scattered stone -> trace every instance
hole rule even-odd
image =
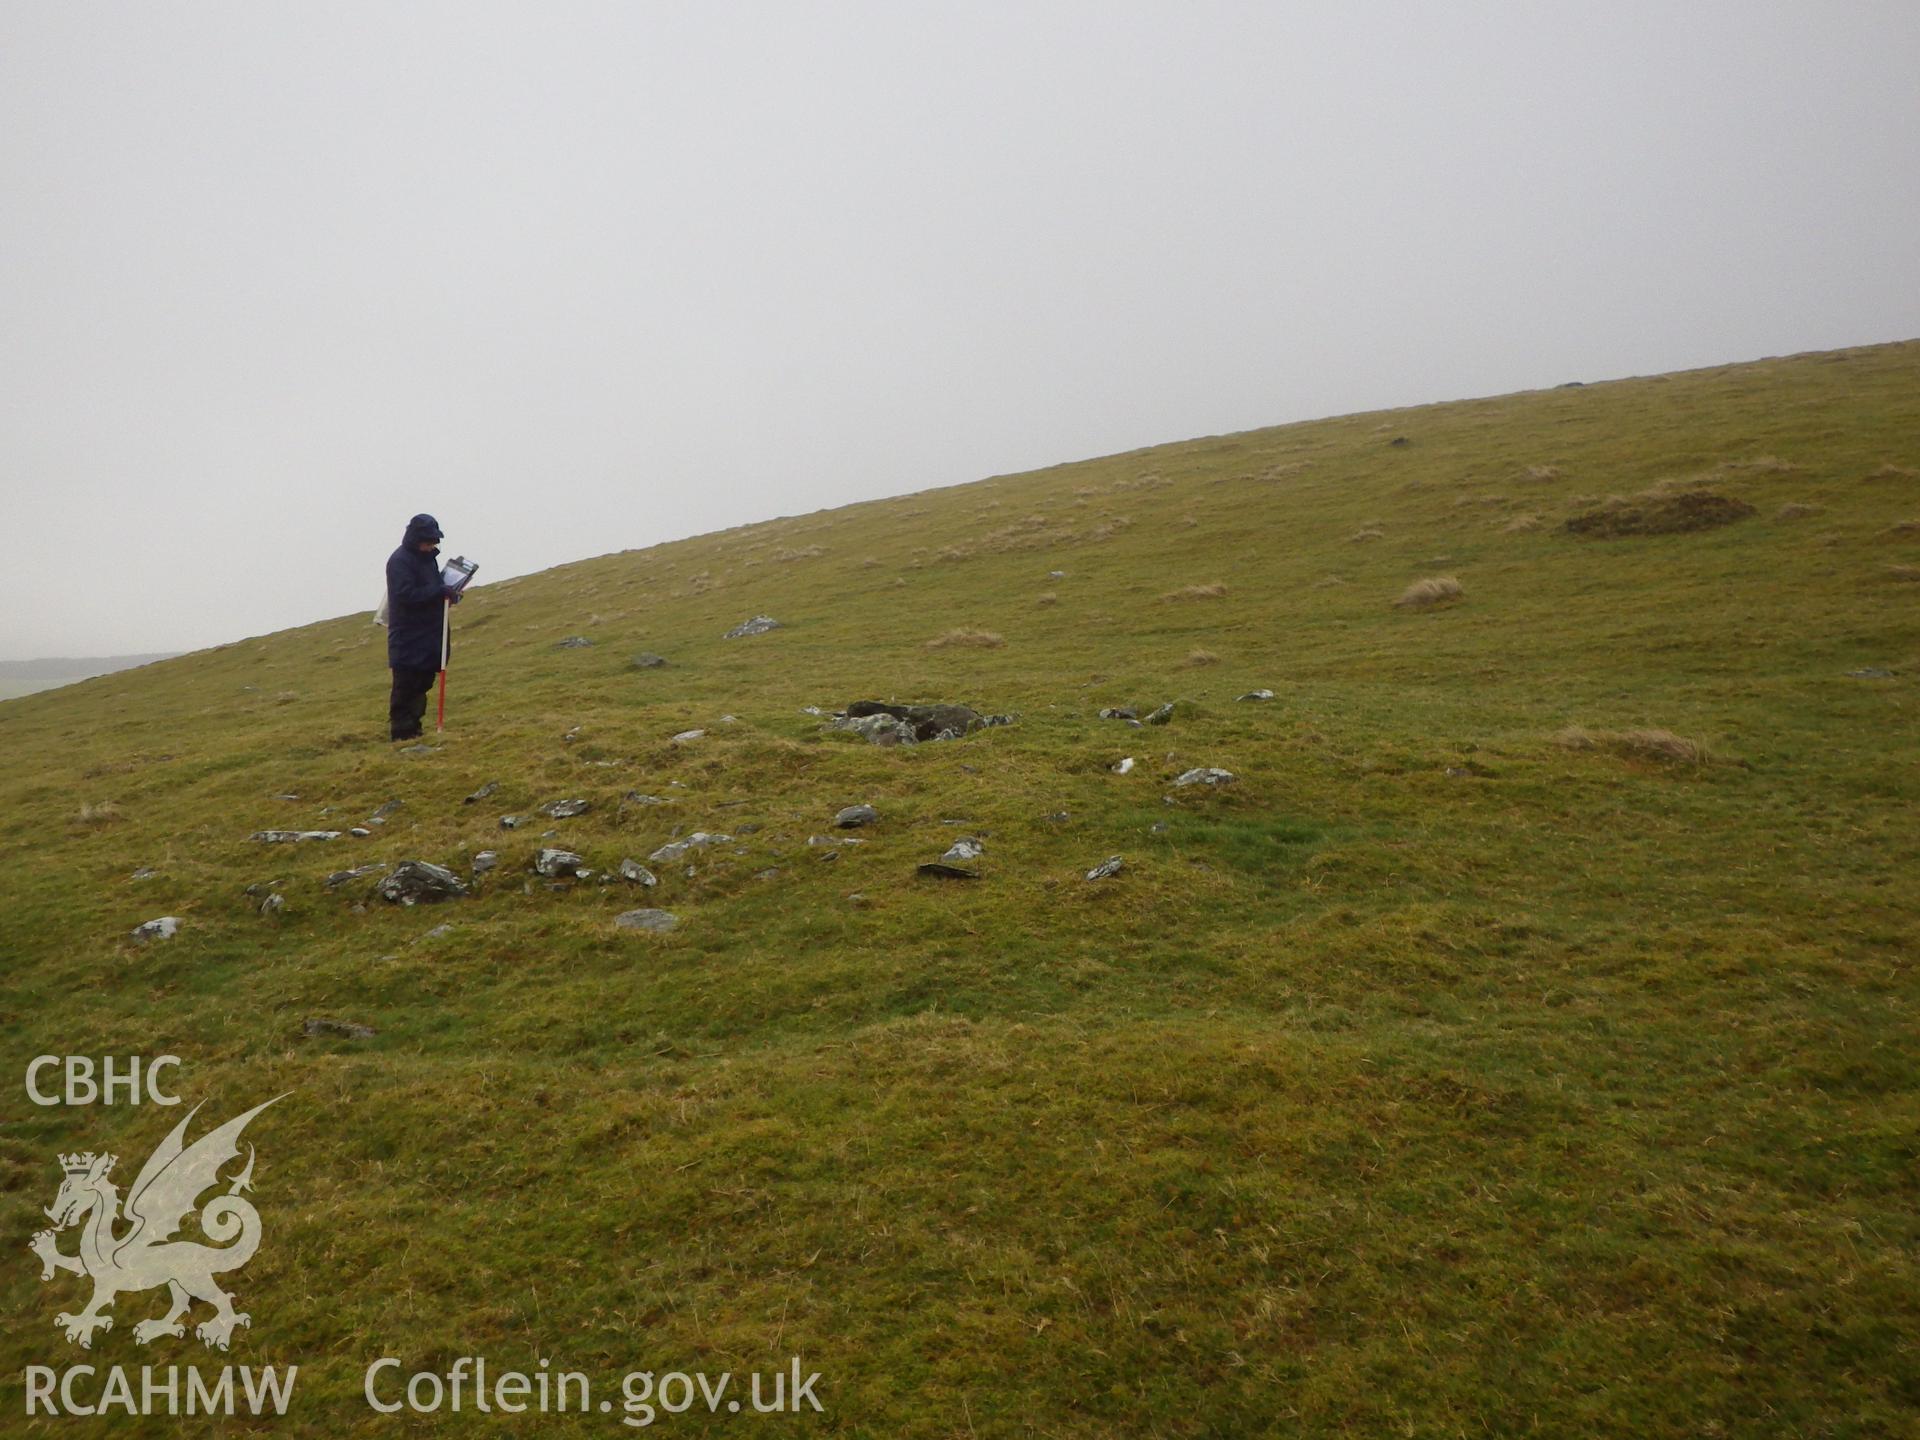
[[[977,872],[941,861],[920,864],[917,868],[917,874],[923,877],[953,880],[976,880],[980,877]]]
[[[984,716],[970,706],[943,703],[899,705],[874,701],[856,701],[831,722],[833,728],[861,734],[872,743],[884,745],[926,743],[959,737],[981,728],[1014,723],[1012,715]]]
[[[1215,786],[1233,783],[1236,778],[1231,772],[1215,767],[1197,767],[1184,772],[1173,781],[1176,788],[1198,784]]]
[[[685,838],[662,846],[648,857],[651,862],[658,864],[672,863],[681,860],[694,850],[721,843],[728,843],[733,839],[730,835],[697,831]]]
[[[630,790],[623,797],[621,803],[623,807],[628,804],[647,806],[659,806],[673,803],[671,800]]]
[[[1388,442],[1391,447],[1403,447],[1407,446],[1411,443],[1407,436],[1396,436]]]
[[[1070,814],[1068,811],[1062,810],[1051,813],[1045,817],[1048,822],[1058,824],[1069,822]]]
[[[142,867],[131,874],[130,879],[136,881],[144,880],[156,877],[160,872],[154,868]]]
[[[781,872],[780,867],[770,867],[755,874],[754,879],[758,881],[769,881],[779,876]]]
[[[353,826],[348,833],[352,836],[358,838],[366,838],[372,835],[372,830],[364,826]]]
[[[591,810],[591,802],[585,799],[562,799],[550,802],[540,808],[540,813],[555,819],[572,818]]]
[[[386,869],[386,865],[375,863],[363,865],[334,872],[327,876],[323,882],[326,888],[333,889],[357,879],[380,873]]]
[[[872,823],[879,818],[878,811],[869,804],[856,804],[842,809],[836,814],[834,822],[837,827],[845,829],[857,828]]]
[[[1846,672],[1849,678],[1872,680],[1882,680],[1894,678],[1895,671],[1880,667],[1864,667]]]
[[[421,743],[402,748],[398,753],[403,755],[420,756],[429,755],[438,751],[439,746]]]
[[[1106,879],[1118,874],[1124,867],[1123,857],[1114,855],[1087,872],[1085,879],[1090,882]]]
[[[1175,714],[1175,702],[1168,702],[1159,706],[1145,717],[1144,723],[1148,725],[1165,725],[1169,723]]]
[[[615,917],[615,925],[622,929],[661,933],[672,930],[678,923],[678,917],[665,910],[653,908],[641,908],[624,912]]]
[[[1159,820],[1149,827],[1150,833],[1159,834],[1166,833],[1170,827],[1168,822],[1164,820]]]
[[[583,727],[577,725],[570,728],[561,738],[562,744],[572,744],[580,737]]]
[[[979,859],[984,853],[984,844],[974,837],[963,837],[956,840],[941,857],[942,863],[955,864],[964,863]]]
[[[590,647],[594,642],[586,636],[570,636],[555,644],[554,648],[560,648],[573,649]]]
[[[369,822],[381,822],[404,807],[404,802],[399,800],[392,800],[384,803],[373,812],[369,818]]]
[[[1134,707],[1104,707],[1099,713],[1099,718],[1109,720],[1136,721],[1139,715]]]
[[[290,793],[281,793],[271,798],[281,801],[297,801],[301,798],[298,794]]]
[[[302,1031],[308,1037],[330,1037],[357,1040],[370,1039],[377,1033],[373,1027],[358,1023],[319,1017],[309,1017],[303,1022]]]
[[[818,706],[812,705],[801,707],[800,713],[817,718],[828,716],[828,712]]]
[[[1067,573],[1063,570],[1053,570],[1048,572],[1046,578],[1053,580],[1066,578]]]
[[[1253,702],[1270,701],[1276,697],[1271,689],[1262,688],[1248,692],[1237,697],[1240,702]]]
[[[376,886],[376,893],[389,902],[409,906],[423,902],[436,902],[450,898],[465,898],[470,892],[451,870],[428,862],[410,860],[402,862]]]
[[[650,889],[658,884],[657,877],[648,869],[632,858],[623,858],[618,867],[618,876],[631,883],[639,884]]]
[[[522,822],[522,817],[518,815],[502,815],[499,820],[499,829],[510,830],[518,828]]]
[[[471,862],[471,870],[476,878],[492,871],[498,864],[498,854],[491,850],[483,850],[475,855]]]
[[[634,668],[645,669],[661,668],[667,666],[668,662],[663,656],[649,652],[643,652],[634,656],[632,662]]]
[[[1134,757],[1125,757],[1109,767],[1112,773],[1123,775],[1130,773],[1136,763]]]
[[[738,723],[738,717],[730,713],[720,715],[716,723],[729,724],[734,724]]]
[[[260,914],[264,917],[276,917],[285,909],[285,902],[284,897],[277,893],[271,893],[261,900],[258,909]]]
[[[836,847],[844,845],[858,845],[866,843],[863,838],[852,836],[830,836],[817,835],[810,836],[807,843],[811,847]]]
[[[536,873],[549,878],[564,876],[585,875],[585,863],[583,857],[573,852],[550,847],[543,847],[537,852],[533,866]]]
[[[255,832],[249,839],[263,843],[297,843],[307,841],[324,841],[338,839],[342,832],[338,831],[299,831],[274,829]]]
[[[488,781],[463,800],[463,804],[472,804],[489,797],[498,791],[500,787],[498,781]]]
[[[697,728],[677,733],[671,737],[671,743],[678,744],[684,744],[693,742],[705,737],[707,733],[706,729]]]
[[[176,933],[180,922],[178,917],[164,916],[142,923],[131,932],[132,937],[144,943],[156,939],[171,939]]]
[[[780,622],[767,615],[757,615],[725,632],[723,638],[731,639],[742,638],[760,635],[781,627]]]

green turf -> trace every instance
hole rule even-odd
[[[363,1367],[383,1353],[428,1370],[466,1353],[530,1370],[541,1355],[611,1385],[622,1370],[817,1368],[826,1415],[799,1422],[677,1416],[668,1431],[872,1435],[1889,1436],[1915,1433],[1920,1401],[1915,952],[1919,940],[1920,342],[1337,419],[1201,440],[762,524],[480,587],[458,611],[449,729],[435,754],[404,756],[383,740],[384,634],[356,614],[0,704],[0,1021],[16,1078],[37,1053],[182,1055],[179,1088],[219,1118],[290,1090],[253,1128],[264,1245],[233,1286],[255,1319],[227,1360],[301,1366],[296,1403],[273,1435],[617,1434],[617,1417],[425,1421],[373,1415],[359,1397]],[[69,1347],[51,1321],[85,1297],[75,1276],[44,1284],[25,1248],[60,1180],[55,1151],[112,1148],[135,1168],[179,1112],[33,1108],[16,1079],[0,1140],[12,1264],[0,1268],[0,1414],[19,1427],[25,1365],[222,1363],[192,1342],[133,1343],[155,1295],[124,1296],[92,1353]],[[968,701],[1019,723],[916,749],[873,748],[800,712],[863,698]],[[1693,534],[1582,540],[1560,524],[1607,497],[1694,479],[1756,511]],[[543,829],[603,868],[695,828],[736,835],[642,898],[623,885],[551,891],[526,871]],[[400,910],[320,879],[347,864],[420,858],[459,867],[487,847],[502,861],[474,901]],[[346,827],[392,799],[405,803],[372,838],[268,848],[246,838],[263,826]],[[963,833],[986,841],[977,883],[924,881],[914,871]],[[1607,736],[1659,728],[1706,746],[1704,765],[1616,752]],[[883,817],[833,860],[806,842],[860,800]],[[569,795],[593,800],[588,816],[501,832],[497,817]],[[1424,576],[1457,577],[1465,598],[1429,612],[1390,603]],[[1101,706],[1187,701],[1165,729],[1098,720]],[[670,936],[617,933],[614,914],[650,902],[681,917]],[[305,1039],[314,1014],[374,1025],[370,1041]],[[1235,772],[1230,788],[1173,790],[1172,776],[1202,764]],[[162,913],[183,917],[178,938],[142,948],[128,930]],[[285,915],[256,915],[247,885],[281,880]],[[785,628],[731,642],[721,632],[762,611]],[[1003,643],[928,647],[969,626]],[[1096,885],[1083,872],[1115,853],[1127,869]],[[618,809],[636,788],[675,803]]]

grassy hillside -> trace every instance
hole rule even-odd
[[[355,614],[0,705],[0,1019],[15,1076],[38,1053],[181,1055],[178,1089],[215,1121],[289,1090],[250,1130],[266,1241],[234,1286],[253,1318],[228,1360],[302,1367],[283,1435],[412,1434],[428,1422],[372,1414],[360,1397],[367,1362],[576,1368],[611,1388],[622,1371],[818,1369],[826,1414],[751,1430],[843,1435],[1911,1435],[1920,1398],[1915,971],[1919,872],[1920,342],[1330,420],[1189,442],[617,553],[476,590],[458,611],[449,730],[419,755],[384,740],[384,634]],[[16,1078],[0,1141],[7,1204],[0,1403],[18,1426],[25,1365],[221,1363],[193,1341],[133,1342],[158,1295],[124,1296],[89,1354],[51,1324],[86,1293],[24,1253],[60,1180],[56,1151],[114,1149],[128,1178],[181,1111],[27,1106]],[[916,748],[879,748],[802,712],[863,699],[966,702],[1018,723]],[[323,877],[347,866],[424,858],[459,870],[488,848],[501,860],[471,900],[403,909]],[[537,846],[565,844],[602,870],[698,829],[734,837],[658,871],[657,890],[531,876]],[[618,1434],[618,1415],[443,1421],[447,1433]],[[1703,490],[1753,512],[1707,529],[1636,535],[1620,516],[1686,514]],[[398,801],[368,838],[262,846],[255,830],[350,826]],[[960,835],[984,841],[974,882],[917,876]],[[879,809],[861,844],[809,845],[856,802]],[[1164,728],[1099,719],[1102,707],[1180,702]],[[1425,609],[1392,602],[1423,578],[1454,578],[1460,597]],[[679,917],[670,934],[617,930],[614,915],[647,904]],[[307,1037],[315,1015],[373,1026],[372,1038]],[[1195,766],[1229,769],[1233,785],[1172,787]],[[132,927],[177,915],[177,937],[140,945]],[[762,612],[783,628],[731,641],[722,632]],[[578,819],[533,813],[562,797],[593,802]],[[695,1409],[670,1429],[738,1430]]]

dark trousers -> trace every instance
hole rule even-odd
[[[437,670],[417,670],[394,667],[392,671],[392,686],[390,700],[390,733],[393,740],[411,739],[421,735],[428,695],[437,677]]]

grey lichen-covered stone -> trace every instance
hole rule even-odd
[[[303,1022],[302,1033],[309,1037],[326,1037],[359,1040],[372,1038],[377,1033],[373,1027],[359,1023],[321,1017],[309,1017]]]
[[[162,916],[139,925],[130,933],[134,938],[143,942],[159,939],[171,939],[177,932],[180,922],[178,917],[170,916]]]
[[[514,814],[500,816],[499,828],[506,830],[517,829],[522,822],[522,817]]]
[[[1124,858],[1115,854],[1087,872],[1085,878],[1089,882],[1107,879],[1119,873],[1124,867]]]
[[[1895,678],[1892,670],[1881,667],[1864,667],[1847,672],[1849,678],[1876,680],[1883,680]]]
[[[469,893],[467,887],[452,871],[429,862],[409,860],[401,863],[375,886],[375,892],[387,901],[408,906],[424,902],[430,903],[452,898],[465,898]]]
[[[640,908],[624,912],[615,917],[614,924],[620,929],[656,933],[664,933],[677,927],[678,917],[666,910],[654,908]]]
[[[533,864],[536,874],[550,878],[582,874],[585,868],[585,862],[582,856],[574,852],[552,847],[543,847],[537,852]]]
[[[976,880],[980,878],[977,872],[942,861],[922,863],[917,868],[917,874],[921,877],[952,880]]]
[[[978,839],[971,837],[963,837],[956,840],[941,857],[941,862],[949,864],[963,864],[980,858],[984,853],[984,844]]]
[[[1236,778],[1231,772],[1215,767],[1197,767],[1184,772],[1172,782],[1177,787],[1197,785],[1217,786],[1234,783]]]
[[[489,850],[484,850],[474,855],[471,864],[472,873],[477,877],[488,873],[498,866],[498,856],[496,852]]]
[[[1274,693],[1271,689],[1262,688],[1245,693],[1236,698],[1241,702],[1259,702],[1270,701],[1275,698]]]
[[[349,834],[357,838],[366,838],[372,835],[372,830],[364,826],[355,826],[350,829]]]
[[[927,743],[958,738],[979,729],[1014,723],[1014,715],[985,716],[970,706],[955,704],[896,704],[874,701],[856,701],[830,723],[831,728],[861,734],[872,743],[884,745]]]
[[[667,666],[669,662],[662,656],[649,652],[643,652],[634,656],[632,662],[633,667],[639,669],[661,668]]]
[[[634,791],[628,791],[622,798],[621,805],[656,806],[672,804],[672,800]]]
[[[1099,718],[1109,720],[1133,721],[1138,719],[1138,713],[1135,708],[1126,706],[1104,707],[1099,713]]]
[[[837,827],[850,829],[867,825],[879,819],[878,811],[872,806],[864,803],[845,807],[836,814],[834,822]]]
[[[655,864],[673,863],[682,859],[694,850],[717,844],[730,842],[733,838],[726,834],[697,831],[683,839],[666,844],[650,854],[648,859]]]
[[[156,868],[142,867],[132,873],[129,878],[135,881],[139,881],[154,878],[160,873]]]
[[[779,621],[767,615],[756,615],[725,632],[723,638],[731,639],[742,638],[760,635],[781,627]]]
[[[278,893],[271,893],[259,902],[258,911],[263,917],[276,918],[285,910],[285,901],[283,896]]]
[[[1118,761],[1109,767],[1112,773],[1123,775],[1130,773],[1136,763],[1135,758],[1128,756]]]
[[[567,637],[555,644],[554,648],[565,648],[570,649],[590,647],[593,643],[588,637],[576,635]]]
[[[249,839],[263,843],[296,843],[310,841],[327,841],[339,838],[342,832],[317,830],[303,831],[273,829],[256,832]]]
[[[1173,719],[1175,712],[1175,702],[1167,702],[1157,707],[1145,717],[1144,723],[1148,725],[1166,725]]]
[[[323,883],[327,889],[335,889],[354,880],[380,873],[386,869],[384,864],[370,863],[364,865],[333,872],[326,877]]]
[[[550,802],[540,808],[540,812],[552,818],[559,819],[571,818],[587,812],[592,808],[590,801],[585,799],[563,799]]]
[[[671,744],[688,744],[705,737],[707,733],[705,729],[697,728],[677,733],[671,737]]]
[[[624,880],[649,888],[658,885],[657,877],[648,868],[631,858],[623,858],[618,868],[618,875]]]
[[[498,781],[489,781],[464,798],[463,804],[472,804],[489,797],[498,791],[500,787]]]
[[[404,807],[404,801],[398,800],[390,800],[377,808],[369,817],[369,821],[383,821]]]

